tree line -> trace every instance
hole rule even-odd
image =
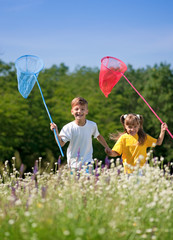
[[[119,120],[121,115],[127,113],[137,113],[143,115],[144,119],[144,131],[155,138],[159,137],[160,127],[160,123],[148,107],[123,77],[120,80],[113,89],[108,98],[104,96],[99,87],[99,69],[82,66],[76,68],[73,72],[69,72],[69,68],[63,62],[59,66],[55,65],[40,72],[38,79],[47,105],[53,120],[58,126],[59,130],[66,124],[74,119],[71,113],[71,101],[74,97],[81,96],[87,99],[89,104],[89,113],[87,118],[97,123],[100,133],[104,136],[110,147],[113,147],[114,142],[108,138],[110,133],[122,132],[123,128]],[[43,103],[37,83],[26,100],[24,99],[18,91],[17,77],[14,63],[5,63],[0,60],[0,124],[1,128],[0,133],[0,164],[4,163],[5,160],[10,160],[14,155],[19,163],[24,163],[27,169],[31,169],[36,159],[42,157],[44,163],[57,161],[60,154],[59,148],[55,142],[53,132],[50,131],[50,121]],[[167,123],[170,131],[173,132],[173,117],[172,113],[173,105],[173,70],[170,64],[160,63],[159,65],[149,66],[145,68],[135,69],[129,64],[125,75],[142,95],[162,120]],[[173,161],[173,140],[166,131],[163,145],[154,149],[154,156],[158,157],[163,156],[166,162]],[[104,161],[106,156],[103,148],[94,138],[93,142],[94,150],[94,157]],[[63,148],[64,156],[66,152],[67,143]],[[66,156],[61,160],[66,164]]]

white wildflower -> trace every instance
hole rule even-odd
[[[144,234],[140,236],[142,237],[140,238],[146,239],[148,237],[146,236],[148,235]]]
[[[37,223],[32,223],[31,227],[32,225],[32,228],[36,228],[37,227]]]
[[[63,234],[66,236],[70,235],[70,231],[69,230],[65,230],[64,229]]]
[[[27,211],[23,214],[27,217],[29,217],[31,215],[29,211]]]
[[[154,218],[150,218],[149,220],[150,222],[154,222]]]
[[[105,232],[105,228],[100,228],[98,231],[99,236],[100,235],[103,235]]]
[[[11,219],[7,222],[11,225],[13,225],[15,221],[12,219]]]
[[[155,235],[154,235],[150,238],[153,240],[157,239]]]
[[[138,159],[140,160],[140,161],[144,159],[144,156],[143,155],[139,155]]]
[[[15,205],[18,206],[22,204],[21,200],[19,198],[17,201],[16,199]]]
[[[151,233],[152,231],[152,229],[146,229],[146,233]]]
[[[73,215],[70,211],[67,215],[68,218],[71,219],[75,216]]]
[[[75,230],[75,234],[81,236],[84,234],[84,229],[82,228],[78,228]]]
[[[4,233],[6,237],[9,237],[10,235],[10,233],[8,232],[6,232]]]

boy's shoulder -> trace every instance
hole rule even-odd
[[[72,121],[68,123],[63,126],[63,128],[67,128],[72,126],[76,123],[73,121]]]
[[[86,119],[86,123],[93,124],[97,124],[95,122],[90,120]]]
[[[76,121],[72,121],[63,126],[63,129],[78,128],[80,127],[74,122]],[[93,121],[86,119],[86,124],[84,125],[85,127],[90,126],[97,126],[97,124]]]

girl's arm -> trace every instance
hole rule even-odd
[[[110,149],[110,151],[106,151],[106,148],[105,151],[106,152],[108,156],[113,157],[119,156],[119,154],[117,152]]]
[[[50,123],[50,128],[53,132],[54,130],[55,129],[59,142],[62,148],[65,144],[65,141],[64,143],[59,135],[57,125],[54,123]],[[56,142],[57,142],[56,137],[55,138]],[[57,143],[57,144],[58,144],[59,143]]]
[[[165,134],[165,132],[168,127],[166,123],[164,123],[161,125],[161,129],[160,134],[157,140],[156,145],[161,145],[163,141]]]

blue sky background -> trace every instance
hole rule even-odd
[[[126,64],[130,64],[135,68],[150,66],[164,62],[173,65],[173,1],[169,0],[107,0],[65,0],[61,1],[57,0],[0,0],[0,59],[6,63],[13,62],[19,57],[26,54],[32,54],[41,57],[45,64],[46,69],[50,67],[54,64],[58,65],[63,62],[73,71],[76,66],[100,67],[101,58],[105,56],[110,56],[118,58],[125,62]]]

